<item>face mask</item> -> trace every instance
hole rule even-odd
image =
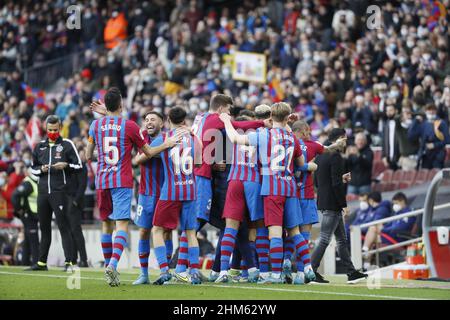
[[[205,101],[201,101],[199,105],[201,110],[204,111],[208,108],[208,103]]]
[[[59,132],[47,132],[47,135],[50,140],[55,141],[59,138],[60,134]]]
[[[391,92],[390,90],[389,97],[392,98],[397,98],[399,95],[399,91],[392,90]]]
[[[406,58],[402,56],[398,58],[398,60],[401,65],[404,65],[406,62]]]
[[[436,119],[436,115],[432,113],[426,113],[426,116],[428,121],[432,121]]]
[[[401,123],[401,124],[403,128],[409,128],[409,127],[412,123],[412,119],[408,119],[404,121]]]
[[[364,211],[368,209],[369,208],[369,204],[365,201],[361,201],[359,204],[360,208],[360,210]]]
[[[406,37],[408,33],[408,30],[406,28],[402,28],[401,31],[401,35],[404,37]]]
[[[414,41],[407,41],[407,47],[410,48],[414,47],[415,43]]]
[[[25,159],[23,160],[25,164],[27,167],[31,165],[31,160],[29,159]]]
[[[393,211],[395,212],[399,212],[402,208],[403,207],[399,204],[394,204],[393,207]]]

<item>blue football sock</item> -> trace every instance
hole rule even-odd
[[[258,257],[259,267],[260,272],[264,273],[265,272],[269,272],[269,256],[270,242],[268,236],[268,229],[266,228],[258,228],[257,230],[256,245],[256,249]]]
[[[113,250],[112,256],[110,261],[109,264],[111,266],[115,269],[117,269],[118,262],[119,262],[123,251],[126,246],[127,246],[128,236],[127,232],[120,230],[116,232],[116,235],[114,239]]]
[[[166,247],[164,246],[160,246],[155,248],[154,249],[155,255],[158,262],[161,273],[167,272],[169,269],[168,263],[167,260]]]
[[[272,275],[277,275],[281,274],[282,269],[283,255],[283,239],[278,237],[273,237],[270,241],[270,261],[271,265]]]
[[[224,235],[221,242],[221,268],[220,266],[221,271],[225,271],[229,270],[230,259],[232,252],[233,254],[236,238],[236,237],[238,230],[231,228],[225,228]]]
[[[190,269],[190,274],[198,273],[199,265],[199,247],[189,247],[188,250],[189,261]]]
[[[141,274],[147,276],[148,276],[148,262],[150,250],[150,240],[139,240],[138,247],[138,251],[141,269]]]
[[[187,239],[186,234],[187,233],[183,232],[182,233],[179,240],[179,248],[178,259],[176,268],[176,272],[179,273],[185,272],[187,270],[188,262],[188,243]]]

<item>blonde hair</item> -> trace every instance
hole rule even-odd
[[[272,118],[273,120],[277,122],[281,122],[285,121],[287,116],[289,116],[290,113],[291,115],[291,108],[289,104],[285,102],[277,102],[279,103],[275,103],[271,106]]]

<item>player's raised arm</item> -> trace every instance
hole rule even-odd
[[[338,139],[334,143],[328,146],[324,146],[324,152],[332,152],[340,150],[344,148],[345,148],[347,139],[347,137],[342,137]]]
[[[107,114],[107,110],[105,104],[101,100],[97,100],[92,102],[89,107],[92,112],[95,112],[103,116],[104,116]]]
[[[166,135],[164,142],[158,145],[153,144],[158,140],[158,139],[153,142],[152,146],[148,146],[148,144],[143,145],[141,148],[142,151],[146,157],[144,161],[149,159],[157,155],[163,151],[174,146],[182,139],[183,135],[187,134],[189,132],[186,128],[182,127],[184,128],[179,128],[176,130],[174,135],[170,137]]]
[[[249,144],[249,140],[247,135],[242,135],[237,132],[233,125],[231,121],[231,117],[230,115],[226,113],[222,113],[219,117],[220,119],[224,124],[227,135],[231,142],[234,143],[241,145],[247,145]]]

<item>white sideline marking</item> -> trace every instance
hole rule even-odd
[[[73,274],[71,273],[63,273],[62,275],[42,274],[36,274],[24,273],[12,272],[0,271],[0,274],[18,275],[25,276],[39,277],[56,278],[66,278],[71,275]],[[84,277],[79,277],[80,279],[91,280],[100,280],[105,281],[105,279],[104,278]],[[119,280],[122,282],[133,282],[133,280]],[[39,272],[41,271],[37,271],[35,272]]]
[[[383,295],[367,294],[358,294],[352,293],[334,292],[324,291],[304,290],[300,290],[281,288],[271,288],[253,287],[237,286],[215,285],[206,285],[208,286],[224,288],[232,288],[243,289],[260,290],[275,291],[288,292],[307,293],[320,294],[331,295],[348,296],[363,297],[378,298],[382,298],[398,300],[431,300],[433,299],[421,298],[404,297],[392,296]]]
[[[299,290],[284,288],[257,287],[237,286],[234,285],[230,286],[224,285],[202,284],[201,286],[211,287],[239,289],[259,290],[268,291],[291,292],[304,293],[321,294],[328,295],[349,296],[360,297],[377,298],[381,298],[399,300],[431,300],[433,299],[422,298],[404,297],[383,295],[369,294],[344,293],[342,292],[318,291],[310,290]],[[34,274],[14,272],[0,271],[0,274],[18,275],[27,276],[39,277],[56,278],[67,278],[67,275],[56,275]],[[104,278],[86,277],[80,277],[80,279],[91,280],[99,280],[104,281]],[[133,280],[121,280],[121,282],[133,282]],[[175,285],[177,284],[170,283],[169,284]]]

